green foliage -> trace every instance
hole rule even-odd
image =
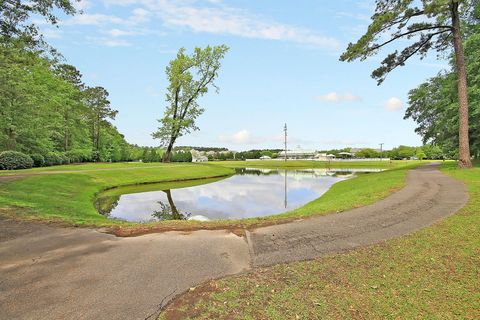
[[[454,29],[451,19],[454,3],[461,6],[458,10],[462,13],[472,11],[475,1],[471,0],[450,1],[446,0],[431,0],[418,2],[413,0],[377,0],[374,16],[370,17],[372,21],[364,35],[355,43],[350,43],[345,52],[341,55],[340,60],[349,62],[358,59],[363,60],[379,52],[382,48],[391,43],[410,40],[414,39],[412,43],[404,48],[401,52],[395,51],[387,55],[381,63],[380,67],[373,71],[372,76],[379,84],[383,82],[387,74],[398,67],[403,66],[408,59],[415,55],[419,55],[423,59],[429,50],[444,51],[452,48],[452,36]]]
[[[55,25],[58,23],[58,14],[60,10],[67,14],[72,15],[76,13],[76,9],[73,5],[73,1],[67,0],[31,0],[29,1],[13,0],[7,1],[0,1],[0,36],[9,38],[19,36],[26,38],[32,38],[38,35],[38,29],[31,21],[31,16],[42,17],[50,24]]]
[[[192,156],[190,152],[189,152],[183,151],[185,152],[175,152],[172,154],[172,158],[171,161],[174,162],[192,162]]]
[[[355,157],[362,158],[379,158],[380,156],[380,152],[377,152],[376,150],[369,148],[365,148],[355,153]]]
[[[8,170],[27,169],[32,167],[34,163],[32,159],[27,155],[21,152],[13,151],[5,151],[0,154],[0,170]]]
[[[33,166],[36,167],[43,167],[45,165],[45,161],[44,157],[40,154],[31,154],[30,156],[33,161]]]
[[[65,154],[56,156],[47,156],[46,165],[63,163],[93,161],[123,161],[130,160],[132,147],[109,121],[114,118],[117,112],[111,108],[108,98],[108,92],[102,87],[89,88],[83,84],[80,72],[73,66],[59,63],[54,59],[46,58],[41,52],[28,48],[22,41],[0,39],[0,151],[9,150],[20,151],[29,154],[39,154],[46,156],[52,152]]]
[[[452,69],[447,72],[443,72],[421,84],[409,92],[409,106],[406,111],[404,118],[414,120],[417,124],[416,132],[422,137],[424,143],[432,143],[442,149],[444,154],[450,157],[455,157],[458,153],[458,107],[459,109],[457,86],[457,79],[452,61]],[[480,29],[471,34],[465,41],[466,66],[468,83],[469,107],[469,115],[470,147],[474,156],[480,157],[480,62],[478,58],[480,54]]]
[[[63,160],[63,158],[56,152],[50,152],[46,154],[44,158],[45,160],[45,165],[48,166],[61,165]]]
[[[199,129],[196,125],[196,120],[205,110],[198,104],[198,99],[208,92],[209,87],[214,87],[218,93],[218,88],[214,82],[218,76],[218,72],[221,65],[221,61],[228,50],[228,46],[222,45],[213,47],[207,46],[205,49],[195,48],[193,55],[186,55],[184,47],[179,50],[175,59],[171,61],[169,65],[166,69],[167,77],[170,84],[167,90],[166,99],[168,105],[165,110],[163,118],[159,119],[160,126],[157,131],[152,134],[155,139],[159,139],[161,145],[167,147],[164,160],[166,162],[170,161],[171,153],[174,144],[179,137]]]
[[[87,149],[78,149],[76,150],[70,150],[65,153],[66,157],[68,158],[70,163],[75,163],[88,162],[92,161],[92,151]]]

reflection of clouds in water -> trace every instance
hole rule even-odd
[[[281,171],[276,175],[259,175],[252,174],[238,175],[213,183],[191,187],[170,190],[176,208],[182,212],[188,212],[194,215],[202,215],[212,219],[237,219],[277,214],[297,208],[317,198],[327,191],[333,184],[345,178],[325,175],[319,175],[312,172],[304,172],[289,170],[287,174],[287,192],[288,204],[286,209],[284,205],[285,191],[285,171]],[[111,213],[112,217],[133,221],[147,221],[152,219],[151,214],[159,208],[158,201],[167,202],[167,197],[164,191],[154,191],[134,194],[126,194],[121,196],[118,204]]]

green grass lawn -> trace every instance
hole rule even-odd
[[[183,319],[480,319],[480,168],[459,171],[454,164],[444,164],[443,172],[467,183],[470,194],[470,200],[467,206],[454,215],[434,225],[410,235],[347,253],[330,255],[313,261],[285,264],[263,269],[257,269],[245,274],[211,282],[180,297],[161,314],[160,319],[169,319],[174,316]]]
[[[161,186],[145,186],[149,191],[151,187],[165,189],[199,184],[199,180],[180,183],[171,181],[198,179],[232,175],[234,172],[229,161],[220,164],[192,164],[187,163],[165,164],[120,163],[112,164],[91,164],[62,166],[19,171],[12,174],[24,175],[29,172],[36,175],[22,177],[17,180],[0,181],[0,214],[13,216],[17,218],[50,221],[58,221],[69,224],[84,226],[106,226],[111,228],[113,232],[119,235],[130,235],[171,229],[184,230],[204,228],[211,229],[228,228],[238,230],[255,226],[286,222],[298,218],[337,212],[372,203],[387,196],[404,185],[407,169],[419,164],[419,162],[409,162],[406,167],[404,162],[395,163],[395,168],[379,173],[361,174],[355,178],[337,183],[321,197],[295,210],[282,214],[265,217],[240,220],[223,220],[203,222],[197,221],[168,221],[140,224],[111,220],[98,213],[95,207],[96,197],[111,194],[118,191],[110,190],[104,194],[103,191],[114,187],[156,182],[162,182]],[[211,180],[205,180],[201,182],[211,182]]]

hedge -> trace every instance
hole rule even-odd
[[[5,170],[27,169],[32,167],[34,163],[31,157],[21,152],[13,151],[5,151],[0,153],[0,169]]]

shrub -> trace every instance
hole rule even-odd
[[[64,153],[58,153],[58,155],[60,159],[61,163],[59,164],[69,164],[70,162],[70,161],[66,154]]]
[[[40,154],[32,154],[30,156],[33,161],[33,166],[36,167],[41,167],[45,165],[45,161],[44,157]]]
[[[62,164],[62,159],[59,155],[59,154],[54,152],[50,152],[44,157],[45,161],[45,165],[47,166],[51,166],[58,165]]]
[[[174,152],[172,155],[171,161],[174,162],[192,162],[192,156],[190,152]]]
[[[33,160],[27,155],[21,152],[13,151],[5,151],[0,154],[0,169],[7,170],[25,169],[33,167]]]
[[[71,150],[66,152],[65,154],[69,159],[70,163],[74,163],[89,162],[92,160],[92,152],[91,150],[81,149],[77,149],[75,150]]]

